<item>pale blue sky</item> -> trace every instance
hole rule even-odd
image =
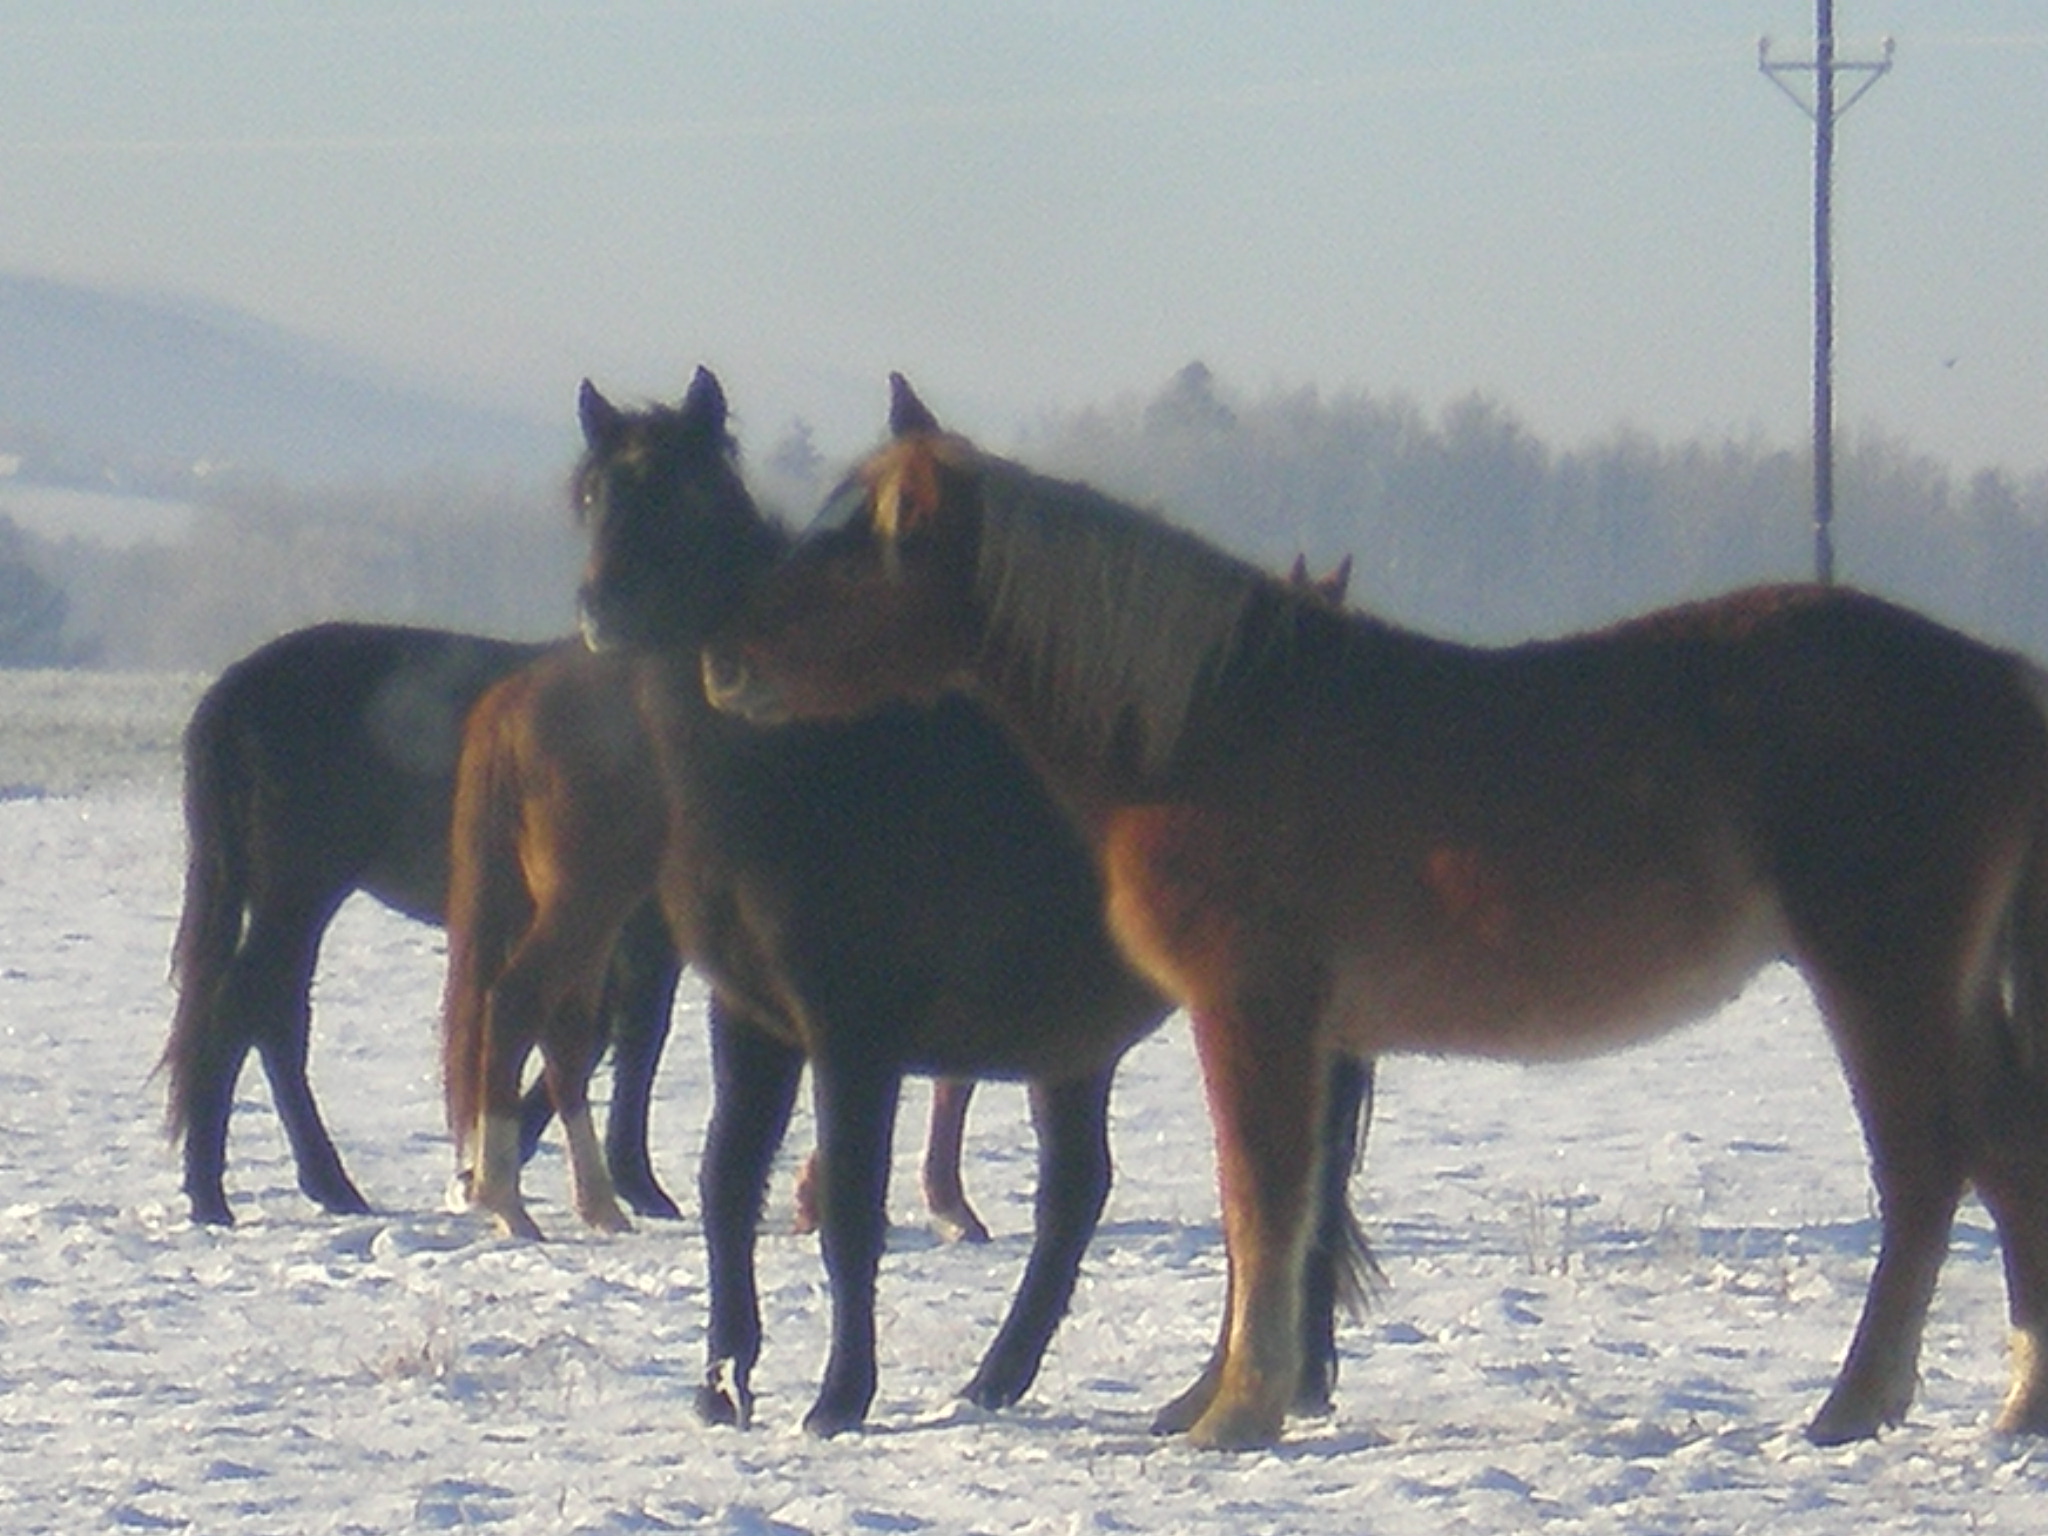
[[[1809,410],[1811,125],[1756,70],[1758,33],[1786,57],[1811,51],[1811,0],[1308,0],[1260,5],[1154,0],[988,4],[964,0],[416,0],[0,0],[0,269],[216,298],[569,430],[576,382],[586,372],[622,395],[676,392],[699,359],[718,367],[757,449],[799,413],[849,451],[878,429],[886,370],[903,368],[956,423],[1002,442],[1042,411],[1152,389],[1192,357],[1254,394],[1273,384],[1406,392],[1430,407],[1480,388],[1562,446],[1627,423],[1668,439],[1736,431],[1801,444]],[[1896,68],[1842,121],[1837,169],[1838,411],[1844,431],[1873,424],[1957,466],[2048,467],[2048,7],[2039,0],[1837,0],[1843,53],[1873,57],[1884,33],[1897,37]]]

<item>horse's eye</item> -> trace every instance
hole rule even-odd
[[[868,486],[856,479],[845,483],[826,501],[806,531],[806,536],[839,530],[854,525],[868,508],[869,496]]]

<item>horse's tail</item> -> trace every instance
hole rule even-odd
[[[509,726],[516,713],[506,707],[517,678],[493,687],[474,706],[464,730],[452,813],[447,921],[448,962],[443,1012],[444,1091],[449,1127],[461,1154],[469,1156],[481,1111],[489,994],[533,912],[520,855],[522,799],[517,741]]]
[[[2022,1073],[2036,1080],[2048,1079],[2048,768],[2044,768],[2036,790],[2034,821],[2008,918],[2007,985],[2012,1053]],[[2042,727],[2044,744],[2048,744],[2048,672],[2030,662],[2021,663]]]
[[[252,791],[240,745],[232,689],[223,681],[210,687],[198,705],[183,735],[183,805],[187,842],[183,905],[171,955],[171,977],[178,991],[169,1038],[158,1068],[169,1078],[167,1129],[174,1141],[189,1130],[195,1098],[206,1081],[206,1069],[228,1046],[223,991],[226,973],[241,943],[245,925],[249,875],[244,834]]]

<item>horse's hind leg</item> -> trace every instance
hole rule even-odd
[[[183,1126],[183,1185],[193,1221],[206,1225],[233,1225],[233,1215],[225,1193],[226,1146],[236,1084],[251,1043],[246,1033],[238,1029],[230,1037],[227,1031],[210,1032],[203,1051],[197,1054],[182,1084],[178,1118]],[[218,1011],[229,1006],[225,984],[207,1004]]]
[[[1915,1394],[1921,1336],[1966,1178],[1965,1147],[1960,1137],[1953,1051],[1961,1033],[1952,1007],[1878,1009],[1823,997],[1868,1144],[1880,1205],[1881,1241],[1862,1314],[1835,1385],[1806,1432],[1815,1444],[1830,1445],[1868,1437],[1902,1420]]]
[[[1303,1361],[1292,1411],[1305,1414],[1329,1413],[1339,1369],[1334,1320],[1340,1300],[1358,1308],[1372,1276],[1372,1263],[1349,1206],[1349,1187],[1370,1122],[1375,1076],[1374,1063],[1347,1055],[1334,1057],[1328,1073],[1317,1225],[1305,1268],[1303,1312]]]
[[[346,1171],[318,1109],[309,1081],[310,990],[320,937],[334,911],[331,904],[324,910],[259,913],[252,922],[228,985],[241,1016],[252,1023],[252,1036],[271,1088],[274,1105],[294,1155],[299,1187],[310,1198],[333,1214],[368,1214],[371,1208]]]
[[[1040,1151],[1034,1241],[1026,1271],[1004,1323],[962,1396],[985,1409],[1008,1406],[1020,1399],[1036,1375],[1046,1347],[1068,1308],[1082,1257],[1098,1223],[1111,1185],[1112,1167],[1107,1137],[1107,1110],[1113,1070],[1108,1068],[1084,1079],[1055,1084],[1032,1084],[1031,1098]]]
[[[939,1236],[947,1242],[987,1243],[991,1238],[987,1228],[966,1197],[961,1176],[965,1120],[975,1086],[972,1079],[942,1077],[934,1082],[929,1129],[922,1170],[922,1187],[928,1215]]]
[[[2014,1058],[2008,1039],[2001,1038],[1980,1099],[1970,1174],[1998,1229],[2004,1261],[2012,1339],[2012,1375],[2010,1389],[1995,1425],[2003,1433],[2048,1434],[2048,1088]]]
[[[607,1118],[605,1144],[606,1161],[617,1193],[640,1215],[679,1220],[681,1211],[654,1175],[648,1143],[653,1080],[668,1037],[681,964],[658,906],[649,902],[628,919],[613,950],[605,986],[602,1015],[608,1021],[613,1061],[613,1094]]]
[[[706,1377],[696,1394],[696,1409],[705,1422],[748,1426],[752,1410],[751,1376],[762,1345],[754,1257],[762,1204],[772,1162],[784,1138],[804,1064],[803,1054],[732,1014],[729,1005],[714,992],[709,1012],[715,1096],[697,1181],[705,1235],[710,1305]]]

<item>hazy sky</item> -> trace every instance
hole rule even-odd
[[[1563,446],[1627,423],[1668,439],[1732,431],[1803,443],[1809,414],[1811,123],[1757,72],[1756,36],[1770,32],[1781,58],[1811,55],[1811,0],[1307,0],[1259,5],[1156,0],[1020,3],[890,0],[0,0],[0,269],[218,298],[363,353],[403,373],[571,426],[575,382],[587,372],[623,396],[676,393],[700,359],[720,370],[756,449],[800,413],[849,451],[879,430],[886,370],[903,368],[952,422],[1002,442],[1043,410],[1149,391],[1194,357],[1254,394],[1276,384],[1407,392],[1430,408],[1479,388]],[[1837,0],[1842,53],[1871,58],[1895,35],[1896,68],[1841,122],[1836,181],[1839,420],[1845,431],[1873,424],[1958,466],[2048,467],[2048,7],[2039,0]]]

